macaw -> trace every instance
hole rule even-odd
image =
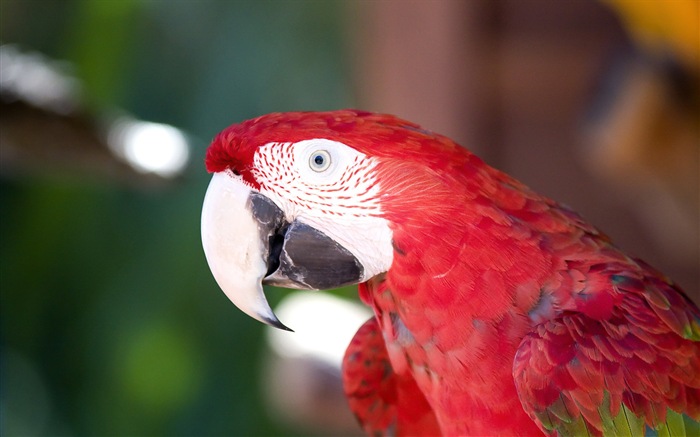
[[[235,305],[252,317],[277,328],[289,329],[272,313],[261,284],[303,289],[320,290],[358,283],[359,296],[375,313],[356,333],[343,360],[343,382],[351,409],[368,435],[592,435],[699,435],[700,427],[700,310],[671,280],[642,261],[625,255],[603,234],[570,209],[536,193],[517,180],[493,168],[450,139],[393,116],[353,110],[272,113],[228,127],[215,137],[206,154],[206,169],[213,174],[203,202],[201,230],[205,256],[218,285]]]

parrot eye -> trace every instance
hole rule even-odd
[[[293,147],[291,164],[303,183],[310,186],[326,186],[339,183],[339,179],[345,174],[349,166],[364,156],[342,143],[324,138],[316,138],[287,144]]]
[[[322,172],[326,170],[330,167],[331,163],[331,157],[328,151],[324,150],[317,150],[310,155],[309,162],[310,167],[313,171],[318,172]]]

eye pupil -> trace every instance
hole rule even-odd
[[[320,155],[316,155],[314,158],[314,163],[318,166],[323,166],[325,160],[324,156]]]

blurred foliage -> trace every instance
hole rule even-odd
[[[208,179],[201,162],[209,139],[228,124],[266,112],[351,106],[348,66],[343,37],[343,3],[322,1],[196,1],[94,0],[47,1],[3,0],[0,4],[0,39],[66,61],[82,81],[85,101],[97,112],[121,107],[141,118],[176,125],[195,137],[192,163],[184,177],[167,188],[138,190],[103,180],[33,176],[0,180],[0,433],[4,436],[57,435],[291,435],[296,431],[285,429],[268,415],[262,403],[258,383],[262,354],[262,327],[232,306],[216,285],[206,265],[199,239],[199,210]],[[280,295],[273,292],[269,297],[273,303]]]

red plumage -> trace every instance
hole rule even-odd
[[[369,319],[359,330],[347,349],[344,360],[343,375],[344,386],[352,411],[363,411],[362,425],[368,435],[386,434],[390,429],[398,435],[438,435],[440,431],[434,413],[413,378],[408,375],[398,375],[393,370],[387,354],[383,337],[375,319]]]
[[[268,142],[293,142],[314,138],[335,139],[377,160],[376,173],[383,213],[393,232],[394,259],[388,272],[360,286],[360,297],[375,310],[376,320],[362,327],[345,358],[345,382],[351,406],[366,430],[386,434],[392,429],[402,436],[433,429],[430,419],[414,429],[406,420],[406,408],[418,406],[419,417],[436,418],[443,435],[514,435],[553,434],[581,425],[592,435],[603,435],[624,408],[643,422],[629,421],[630,430],[641,433],[640,426],[660,427],[669,410],[700,420],[700,311],[675,284],[644,263],[622,253],[606,237],[572,211],[536,193],[509,176],[491,167],[451,140],[395,117],[356,111],[273,114],[250,120],[221,132],[207,152],[207,167],[211,172],[231,168],[255,186],[252,169],[255,150]],[[402,390],[416,398],[410,403]]]

